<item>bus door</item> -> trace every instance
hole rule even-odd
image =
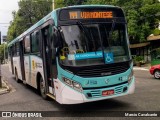
[[[55,68],[55,65],[53,58],[54,57],[52,53],[53,53],[53,49],[52,45],[53,41],[52,36],[52,29],[51,25],[50,25],[46,26],[46,27],[42,29],[42,49],[43,53],[42,51],[43,64],[44,76],[46,87],[47,94],[48,93],[49,93],[54,95],[54,83],[52,79],[53,77],[53,72],[55,73],[56,69],[53,70],[53,68]]]
[[[30,35],[28,35],[24,38],[23,42],[24,40],[24,58],[21,59],[24,59],[24,68],[25,78],[23,82],[29,84],[31,84],[30,73],[31,66],[30,63],[31,65],[30,56],[30,49],[31,51],[30,44]]]
[[[10,68],[11,67],[12,74],[14,74],[14,70],[13,61],[13,46],[9,48],[10,60],[11,64]]]
[[[23,42],[25,42],[21,40],[19,43],[19,47],[20,51],[19,49],[20,53],[20,64],[21,68],[22,80],[25,80],[25,75],[24,62],[24,51]]]

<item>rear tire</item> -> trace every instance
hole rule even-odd
[[[20,83],[20,81],[18,77],[18,73],[16,68],[15,70],[15,79],[17,83]]]
[[[160,70],[156,70],[154,73],[154,77],[155,79],[159,79],[160,77]]]
[[[39,80],[40,80],[39,83],[40,93],[42,97],[42,98],[46,100],[48,97],[46,94],[46,91],[45,82],[41,76]]]

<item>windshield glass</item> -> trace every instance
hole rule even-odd
[[[60,60],[61,64],[68,66],[86,66],[90,65],[109,64],[119,62],[121,62],[128,61],[130,57],[129,56],[129,52],[127,44],[127,38],[125,24],[119,23],[100,23],[98,24],[90,24],[84,25],[80,24],[67,26],[61,26],[61,31],[64,39],[63,40],[63,46],[60,53]]]

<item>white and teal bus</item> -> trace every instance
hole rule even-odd
[[[10,70],[15,76],[17,82],[21,81],[39,90],[43,98],[51,97],[61,104],[76,104],[107,99],[134,93],[135,83],[133,72],[133,65],[130,52],[127,31],[127,25],[124,14],[121,8],[108,5],[82,5],[80,6],[71,6],[54,10],[22,34],[9,43],[8,48],[9,52]]]

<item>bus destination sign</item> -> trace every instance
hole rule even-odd
[[[92,20],[96,19],[94,20],[99,19],[111,19],[119,17],[124,17],[123,12],[122,10],[118,9],[113,9],[109,8],[111,9],[108,8],[107,10],[105,9],[86,9],[82,8],[84,9],[64,9],[59,12],[59,20],[61,21],[76,20],[91,20],[92,18]]]
[[[93,12],[87,11],[71,11],[73,12],[69,12],[69,18],[72,19],[92,19],[107,18],[113,18],[113,14],[112,11],[91,11]]]

